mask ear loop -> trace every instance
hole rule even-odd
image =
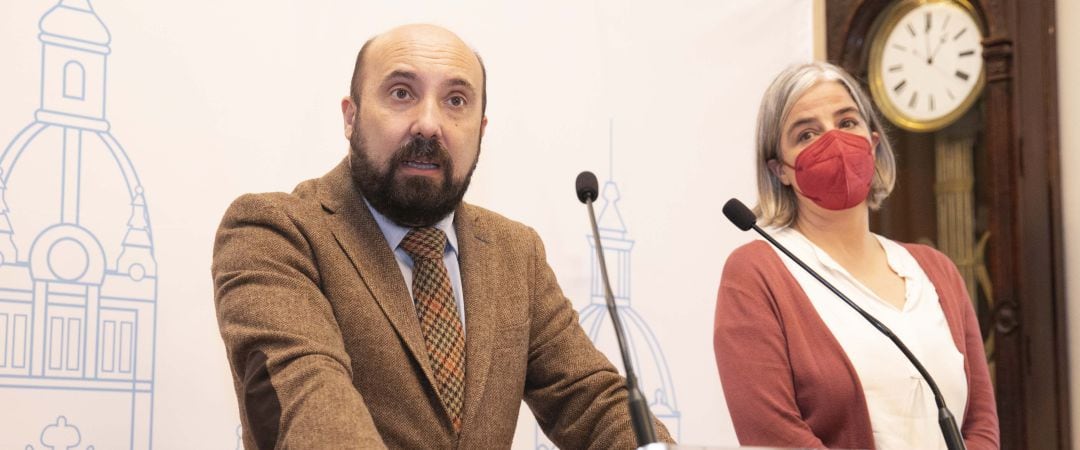
[[[792,171],[797,173],[797,168],[793,165],[789,164],[781,158],[773,158],[772,161],[777,161],[783,166],[789,167]],[[803,197],[809,198],[804,194],[796,187],[796,183],[792,182],[786,186],[789,187],[798,194]],[[775,173],[773,174],[779,178],[779,174]]]

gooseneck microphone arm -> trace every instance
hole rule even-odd
[[[586,204],[605,293],[605,299],[608,312],[611,318],[626,374],[628,397],[628,404],[632,425],[639,447],[643,447],[656,441],[655,430],[646,399],[639,389],[637,380],[626,344],[625,332],[618,314],[607,271],[603,248],[600,239],[592,201],[598,199],[598,181],[594,174],[588,171],[584,171],[579,174],[576,180],[576,191],[579,200]]]
[[[929,373],[915,356],[897,336],[884,324],[856,304],[843,293],[767,233],[756,225],[756,216],[738,199],[732,198],[723,206],[723,213],[730,220],[742,231],[752,229],[765,239],[832,292],[871,324],[875,328],[887,337],[906,357],[925,380],[932,391],[938,409],[939,423],[943,437],[949,450],[966,450],[963,439],[954,417],[947,407],[938,386]]]

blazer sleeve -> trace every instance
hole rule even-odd
[[[723,390],[736,434],[741,445],[822,448],[826,447],[804,420],[796,402],[792,371],[783,327],[770,291],[764,283],[763,276],[755,260],[759,260],[744,248],[732,253],[726,263],[717,297],[714,324],[714,352]]]
[[[596,349],[579,324],[578,316],[571,303],[561,292],[553,272],[546,260],[546,254],[539,236],[531,228],[532,256],[530,329],[525,399],[541,427],[557,446],[564,449],[592,448],[599,449],[633,449],[638,447],[632,428],[626,404],[627,393],[624,379],[601,352]],[[662,442],[673,442],[666,428],[653,417],[658,440]]]
[[[361,396],[353,385],[350,361],[329,301],[322,293],[313,251],[301,230],[272,194],[240,196],[230,207],[224,217],[215,240],[212,270],[217,318],[231,368],[245,432],[246,448],[378,448],[384,446]]]

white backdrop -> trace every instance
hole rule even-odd
[[[212,236],[229,201],[245,192],[288,191],[301,180],[323,175],[346,154],[338,102],[346,94],[356,50],[369,37],[399,23],[436,22],[457,32],[484,56],[489,75],[489,120],[481,161],[466,199],[537,228],[565,292],[582,312],[590,304],[590,249],[584,207],[573,196],[574,175],[585,168],[617,184],[622,229],[608,230],[607,241],[626,249],[617,256],[627,263],[615,271],[641,344],[642,371],[668,375],[659,385],[677,416],[677,434],[681,443],[736,444],[713,361],[711,334],[716,287],[725,255],[750,238],[730,226],[719,211],[728,197],[753,201],[753,122],[761,93],[773,75],[790,63],[809,60],[812,48],[811,0],[489,2],[92,1],[92,7],[109,33],[105,44],[91,40],[81,49],[60,38],[64,49],[50,54],[75,54],[90,49],[109,50],[106,67],[81,64],[87,85],[59,86],[53,74],[68,72],[50,59],[43,64],[41,29],[85,37],[97,32],[86,22],[71,18],[38,24],[60,0],[0,3],[0,147],[13,163],[0,178],[0,257],[7,237],[18,248],[18,257],[0,261],[0,448],[236,448],[238,416],[223,347],[216,328],[209,271]],[[85,285],[63,280],[36,285],[27,278],[29,249],[42,225],[64,221],[90,229],[104,251],[106,279],[144,290],[140,301],[113,294],[103,285],[100,300],[87,300]],[[34,116],[83,93],[85,102],[100,93],[105,107],[99,121],[72,128],[70,117]],[[157,272],[128,274],[121,252],[136,246],[138,236],[152,235],[152,262]],[[524,408],[514,448],[537,448],[535,423]],[[67,319],[65,331],[51,331],[46,341],[30,339],[27,326]],[[48,320],[33,310],[34,286],[48,286]],[[92,304],[137,318],[123,335],[123,320],[86,312]],[[608,349],[608,322],[596,321],[601,348]],[[141,185],[149,221],[131,220],[144,214],[135,188]],[[92,132],[86,127],[108,124],[108,132]],[[621,228],[609,209],[608,228]],[[94,84],[104,69],[104,90]]]

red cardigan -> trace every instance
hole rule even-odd
[[[863,390],[852,364],[778,254],[765,241],[754,241],[735,250],[726,261],[718,294],[714,330],[714,351],[725,397],[740,444],[754,446],[857,448],[873,449],[875,445]],[[935,287],[955,344],[964,357],[968,386],[968,400],[964,418],[957,417],[968,450],[999,449],[999,432],[995,401],[978,324],[963,281],[952,262],[943,254],[927,246],[902,244],[913,256]]]

